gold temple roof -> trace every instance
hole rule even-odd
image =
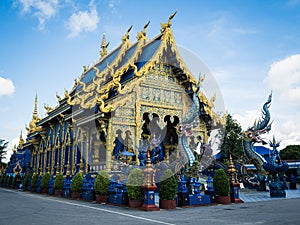
[[[40,125],[49,119],[59,115],[69,108],[68,106],[79,105],[81,109],[92,109],[97,103],[102,113],[106,113],[114,110],[119,105],[109,102],[109,93],[113,90],[116,95],[127,93],[130,88],[126,86],[127,80],[140,78],[144,76],[158,63],[167,63],[179,69],[185,76],[186,82],[196,85],[197,81],[184,63],[176,46],[171,27],[171,20],[175,13],[169,17],[168,23],[161,23],[161,33],[149,41],[146,36],[146,29],[150,22],[145,25],[142,31],[137,34],[137,41],[131,44],[129,38],[131,27],[127,31],[122,38],[122,43],[111,52],[107,52],[107,47],[106,36],[103,37],[101,45],[102,51],[99,61],[89,67],[84,67],[84,71],[76,82],[71,91],[65,91],[65,95],[56,108],[47,112],[48,116],[37,123]],[[206,111],[212,118],[215,117],[215,122],[219,117],[212,111],[210,104],[206,104]],[[205,95],[203,93],[201,101],[209,103]],[[166,52],[171,55],[170,60],[166,59]]]

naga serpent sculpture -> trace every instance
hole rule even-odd
[[[257,143],[261,143],[265,144],[266,143],[262,140],[261,135],[270,131],[271,129],[270,116],[269,108],[272,100],[272,93],[268,96],[268,100],[264,103],[262,111],[262,117],[258,122],[258,123],[255,122],[253,126],[248,128],[244,133],[243,143],[244,151],[248,159],[251,160],[259,172],[265,172],[265,167],[267,163],[267,162],[264,158],[254,150],[254,144]]]
[[[261,135],[271,130],[270,115],[269,108],[271,103],[272,97],[272,93],[268,96],[268,100],[264,103],[262,111],[262,117],[258,123],[254,123],[252,127],[248,128],[244,133],[243,143],[244,151],[247,157],[255,166],[257,168],[258,174],[268,174],[266,173],[272,174],[273,180],[270,184],[271,193],[271,197],[285,197],[284,189],[280,183],[279,172],[283,173],[287,171],[288,167],[287,163],[281,161],[279,153],[276,147],[279,147],[279,143],[276,143],[275,138],[273,138],[273,142],[270,142],[270,146],[273,147],[272,153],[273,157],[268,161],[254,150],[254,144],[259,143],[266,144],[261,137]],[[268,180],[268,176],[264,179],[260,179],[259,182],[265,182]],[[274,176],[276,178],[274,181]],[[276,188],[271,188],[274,186]]]

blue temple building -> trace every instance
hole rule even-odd
[[[13,153],[10,158],[10,160],[5,170],[6,175],[10,176],[14,176],[13,177],[17,175],[23,176],[26,172],[31,173],[33,172],[31,170],[30,172],[31,164],[31,154],[29,149],[25,147],[24,146],[24,140],[22,136],[22,132],[21,132],[18,146],[15,145],[13,149]]]
[[[28,133],[25,143],[20,144],[10,161],[15,165],[18,161],[22,167],[40,175],[48,172],[53,175],[60,173],[64,175],[73,175],[79,171],[85,174],[102,170],[110,171],[119,169],[124,164],[142,165],[145,161],[147,149],[151,149],[151,162],[155,163],[163,160],[170,161],[174,158],[187,158],[192,156],[186,154],[186,149],[191,140],[198,140],[207,141],[213,128],[223,121],[213,110],[215,98],[209,100],[203,92],[201,84],[202,80],[198,82],[186,66],[180,56],[174,40],[171,28],[171,19],[166,23],[162,23],[160,33],[149,41],[146,35],[146,29],[149,23],[137,35],[137,40],[131,44],[129,37],[131,28],[123,35],[120,45],[109,52],[105,36],[103,36],[99,61],[90,66],[86,66],[71,90],[66,90],[63,97],[56,95],[58,102],[54,107],[44,106],[47,114],[44,118],[38,118],[37,109],[38,100],[36,96],[32,118],[27,129]],[[177,128],[185,119],[193,105],[197,107],[197,126],[193,127],[193,138],[189,137],[187,145],[179,145]]]

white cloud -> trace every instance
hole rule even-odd
[[[285,101],[291,103],[296,104],[300,106],[299,101],[300,103],[300,54],[296,54],[298,55],[293,55],[288,57],[284,59],[273,63],[270,68],[268,76],[265,80],[270,87],[279,94],[280,98]]]
[[[8,95],[8,96],[13,94],[15,91],[15,87],[13,82],[12,81],[12,80],[1,77],[0,78],[0,97],[3,96]]]
[[[280,149],[282,149],[288,145],[300,144],[300,103],[300,54],[293,55],[272,63],[267,76],[262,84],[267,84],[268,87],[273,90],[273,94],[272,105],[270,109],[271,115],[271,120],[274,120],[270,133],[262,136],[267,140],[271,140],[274,135],[277,140],[282,140]],[[254,103],[250,105],[251,109],[255,106],[256,110],[240,111],[239,114],[234,115],[234,118],[241,124],[243,129],[246,129],[254,123],[255,119],[258,119],[261,115],[260,109],[265,101],[262,98],[260,107]],[[257,88],[257,92],[261,95],[260,88]]]
[[[19,0],[19,1],[23,8],[22,9],[23,12],[25,13],[29,13],[33,12],[33,15],[37,17],[39,21],[39,26],[37,27],[41,30],[43,30],[44,29],[45,21],[48,20],[55,15],[59,7],[59,1],[57,0]]]
[[[246,130],[254,124],[254,122],[259,120],[261,115],[259,110],[247,110],[244,115],[237,114],[233,114],[233,118],[240,124],[243,130]]]
[[[89,10],[84,11],[80,11],[77,13],[73,13],[70,17],[67,22],[67,27],[70,31],[70,34],[67,36],[71,38],[78,36],[80,33],[85,32],[90,32],[96,30],[100,19],[99,18],[97,10],[94,1],[89,2]]]

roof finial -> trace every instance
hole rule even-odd
[[[171,25],[171,20],[173,19],[177,12],[177,10],[171,15],[170,16],[167,23],[161,23],[161,32],[163,33],[166,29],[171,27],[172,23]]]
[[[56,97],[59,103],[61,100],[61,98],[59,94],[58,93],[57,91],[56,93]]]
[[[146,23],[148,24],[145,24],[142,31],[140,32],[138,32],[137,37],[138,40],[142,40],[146,41],[147,40],[146,33],[146,29],[149,25],[150,24],[150,20]]]
[[[19,148],[23,148],[22,147],[24,143],[24,141],[22,135],[22,129],[20,134],[19,141]]]
[[[37,118],[37,106],[38,102],[37,93],[36,93],[34,105],[34,109],[33,116],[36,116]]]
[[[36,93],[34,104],[34,109],[32,119],[29,124],[29,128],[25,128],[28,130],[28,134],[29,133],[37,131],[37,127],[36,124],[39,120],[37,113],[37,108],[38,100],[37,95]]]
[[[106,36],[104,32],[101,43],[101,48],[100,55],[102,59],[106,54],[107,56],[107,48],[109,44],[109,41],[107,44],[106,40]]]
[[[122,38],[122,43],[126,43],[125,42],[129,41],[129,33],[131,30],[133,26],[134,25],[131,25],[124,36]]]

